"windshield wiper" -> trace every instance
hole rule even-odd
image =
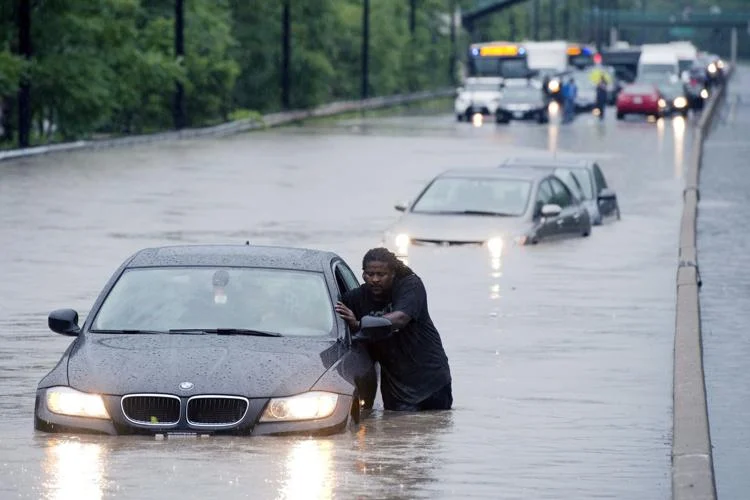
[[[259,330],[250,329],[232,328],[217,328],[215,329],[204,329],[203,331],[207,333],[214,333],[220,335],[249,335],[253,336],[276,337],[282,337],[282,335],[278,333]]]
[[[182,334],[199,335],[203,335],[207,332],[203,329],[170,329],[168,333],[173,334]]]
[[[92,333],[115,334],[166,334],[170,332],[165,331],[155,330],[133,329],[107,329],[105,330],[91,330]]]
[[[478,210],[463,210],[465,211],[453,212],[456,213],[468,215],[478,215],[499,216],[512,216],[512,214],[501,212],[488,211]]]

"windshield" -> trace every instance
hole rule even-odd
[[[667,76],[675,74],[675,66],[670,64],[645,64],[640,66],[639,71],[639,78],[648,75],[656,75]]]
[[[499,92],[500,88],[500,85],[496,83],[487,83],[475,82],[471,82],[466,84],[466,90],[471,92],[488,91],[495,91]]]
[[[507,78],[526,78],[529,72],[525,58],[510,58],[481,56],[471,57],[469,61],[469,76],[495,76]]]
[[[111,331],[132,330],[159,331],[205,329],[244,329],[278,333],[285,336],[309,336],[318,337],[331,335],[333,320],[331,301],[323,274],[319,273],[285,270],[248,268],[167,267],[163,268],[140,268],[126,270],[117,281],[97,313],[91,329]]]
[[[518,216],[525,213],[531,189],[531,182],[523,180],[512,179],[443,177],[434,181],[419,198],[411,211],[422,213],[448,213],[481,212]]]

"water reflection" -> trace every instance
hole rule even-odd
[[[665,118],[659,118],[656,120],[657,134],[657,138],[658,152],[662,153],[664,149],[665,125]],[[648,120],[651,121],[653,118],[649,116]]]
[[[548,125],[548,150],[553,153],[557,152],[558,147],[559,125],[557,123]]]
[[[106,449],[102,444],[71,439],[63,439],[55,438],[49,442],[42,465],[44,498],[59,500],[102,499],[104,486],[104,475],[107,468],[107,456]]]
[[[348,475],[347,483],[355,490],[377,498],[412,498],[425,496],[425,488],[441,478],[440,466],[445,463],[449,445],[442,442],[443,436],[450,436],[453,432],[453,415],[456,410],[412,413],[383,412],[381,416],[368,420],[358,433],[352,450],[353,456],[336,457],[340,464],[342,458],[354,466],[349,468],[353,473]]]
[[[674,156],[675,178],[682,178],[684,167],[684,145],[685,139],[686,121],[684,117],[681,116],[673,118],[672,125],[674,133]]]
[[[332,498],[334,482],[332,465],[333,443],[329,440],[310,440],[297,441],[291,448],[287,457],[285,474],[287,478],[279,494],[279,499],[325,499]]]

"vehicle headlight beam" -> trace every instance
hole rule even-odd
[[[280,398],[274,398],[269,401],[260,419],[260,422],[274,422],[311,420],[324,418],[330,416],[335,410],[338,400],[338,395],[334,393],[322,392],[318,390],[293,396]]]
[[[69,387],[60,386],[48,389],[46,393],[46,402],[48,410],[54,413],[63,415],[103,419],[109,419],[110,417],[105,407],[102,399],[100,395],[81,392]]]

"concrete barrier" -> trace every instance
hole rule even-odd
[[[676,282],[677,289],[674,349],[673,390],[672,482],[672,499],[679,500],[717,499],[714,475],[702,353],[699,292],[701,284],[697,253],[696,221],[700,196],[699,181],[703,143],[709,131],[713,118],[725,96],[726,88],[725,84],[720,86],[706,104],[696,128],[693,147],[693,155],[685,177],[684,204],[679,237],[679,260]]]
[[[0,151],[0,161],[16,158],[84,149],[98,149],[130,146],[155,142],[206,137],[216,137],[287,124],[310,118],[332,116],[344,113],[393,107],[422,101],[455,96],[455,89],[441,89],[437,90],[372,98],[364,100],[341,101],[327,104],[307,110],[296,110],[263,115],[261,119],[242,119],[209,127],[185,129],[160,133],[128,136],[109,139],[83,141],[26,148]]]

